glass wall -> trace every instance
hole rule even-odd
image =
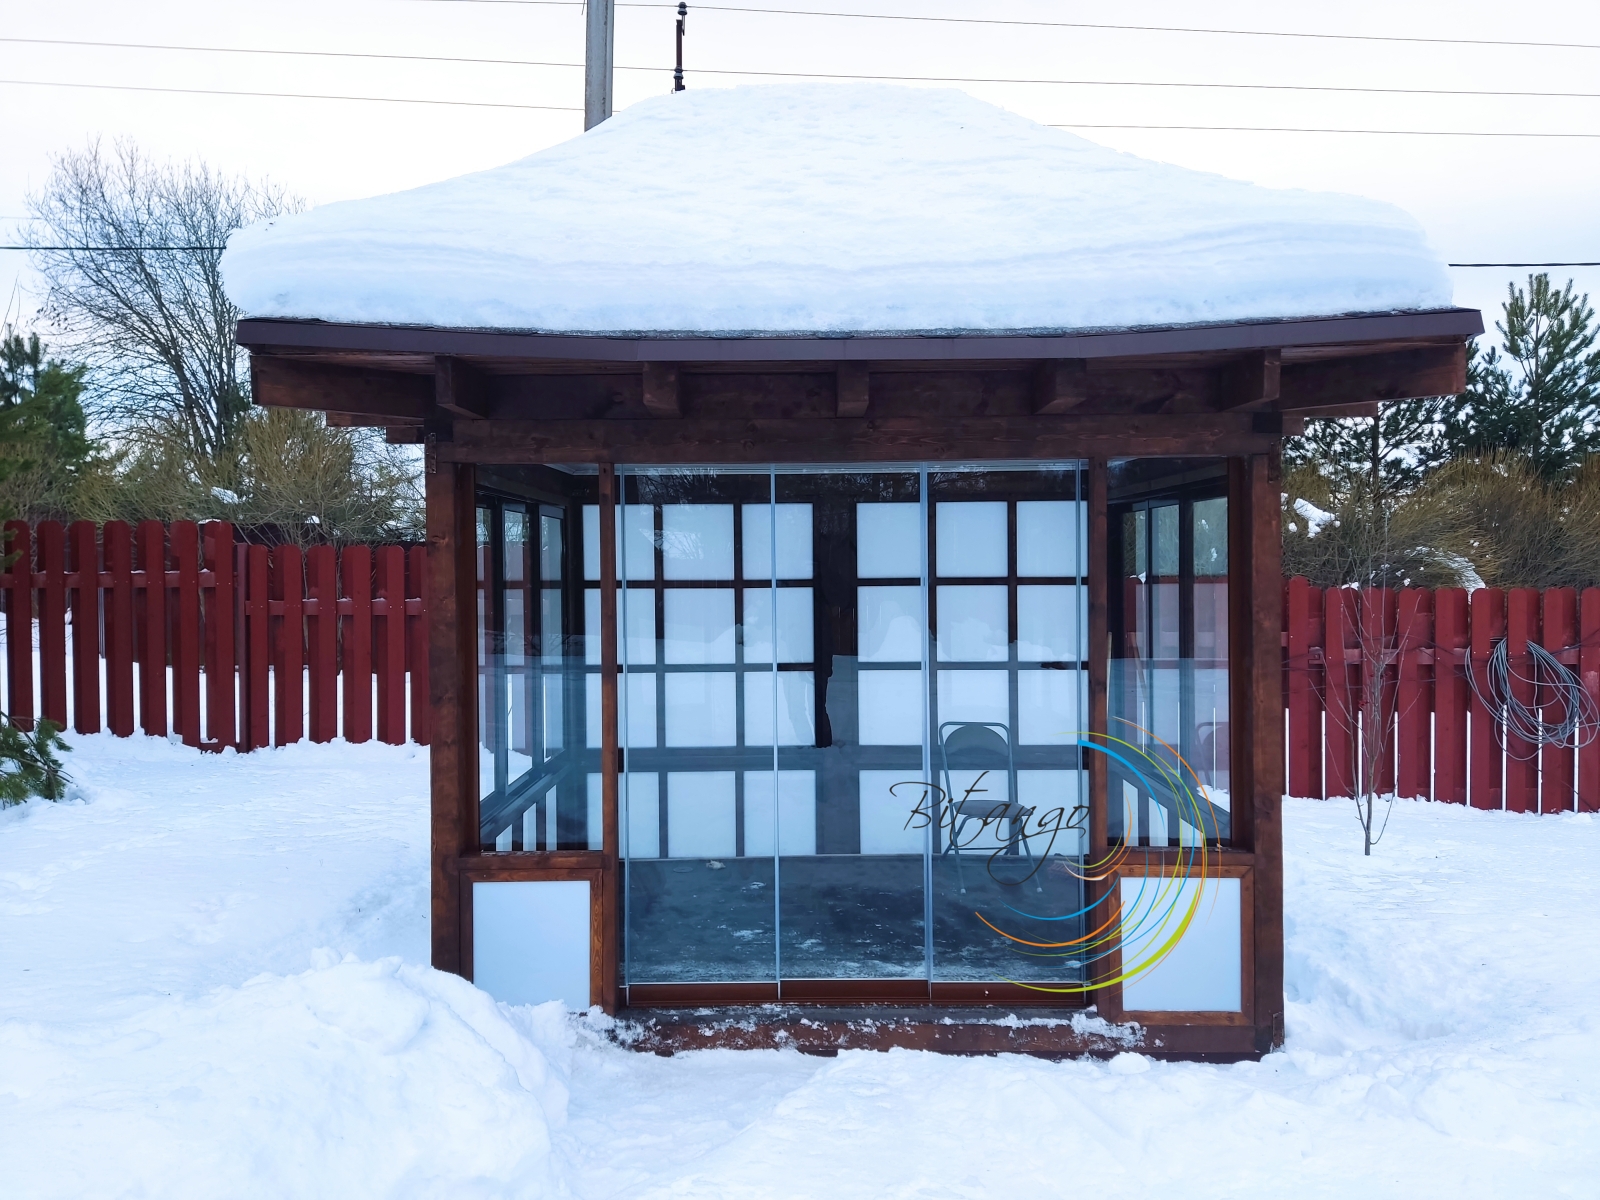
[[[1111,838],[1142,846],[1163,847],[1229,840],[1228,533],[1225,460],[1161,460],[1115,462],[1111,467],[1108,518],[1109,579],[1115,581],[1109,611],[1112,651],[1110,682],[1110,736],[1108,824]]]
[[[1021,470],[625,470],[618,521],[620,721],[626,768],[622,793],[626,983],[716,984],[791,981],[1076,982],[1082,974],[1073,954],[1027,943],[1068,943],[1082,926],[1082,867],[1088,806],[1079,742],[1085,711],[1085,518],[1078,464]],[[598,623],[598,508],[584,509],[585,610]],[[598,675],[590,670],[587,728],[598,731]]]
[[[485,851],[599,849],[601,845],[597,757],[582,732],[583,639],[572,576],[575,543],[569,528],[575,508],[554,486],[543,494],[523,487],[519,496],[480,490],[477,508],[477,573],[480,838]]]

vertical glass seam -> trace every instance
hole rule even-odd
[[[924,919],[924,973],[930,997],[934,968],[934,907],[932,854],[935,832],[943,806],[933,802],[931,751],[932,690],[937,684],[932,664],[930,614],[930,502],[928,492],[928,469],[925,463],[918,465],[920,531],[919,544],[922,678],[922,777],[935,817],[926,824],[923,855]]]
[[[776,469],[773,465],[769,470],[769,524],[770,616],[772,671],[772,771],[774,898],[774,975],[778,999],[782,1000],[781,909],[781,839],[782,835],[779,764],[779,726],[780,680],[778,671],[779,653],[777,540],[776,531]],[[742,556],[743,546],[735,549]]]

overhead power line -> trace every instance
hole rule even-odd
[[[1125,32],[1143,32],[1388,43],[1593,50],[1600,49],[1600,44],[1526,40],[1458,38],[1246,29],[1214,27],[1146,25],[991,18],[767,8],[696,3],[695,10],[770,15],[1011,27],[1080,29]],[[402,0],[406,2],[503,5],[541,7],[582,7],[582,0]],[[616,0],[616,7],[675,9],[675,3],[654,3],[637,0]]]
[[[1473,96],[1499,98],[1600,98],[1600,92],[1556,92],[1521,90],[1501,90],[1134,80],[1069,79],[781,71],[695,67],[696,75],[867,81],[1191,89],[1401,95]],[[582,69],[584,64],[575,62],[412,54],[115,42],[69,39],[0,37],[0,43],[173,52],[251,55],[547,68]],[[618,65],[617,70],[659,73],[671,72],[672,67]]]
[[[1558,267],[1600,267],[1600,261],[1583,261],[1581,262],[1481,262],[1447,263],[1447,267],[1458,268],[1535,268]]]
[[[581,107],[510,103],[502,102],[331,94],[290,93],[257,91],[147,86],[55,81],[0,79],[0,85],[33,86],[175,94],[369,102],[455,106],[567,112],[582,112]]]
[[[1488,131],[1446,130],[1366,129],[1311,127],[1276,127],[1156,124],[1111,124],[1053,123],[1048,127],[1064,129],[1131,130],[1333,134],[1451,137],[1592,139],[1600,139],[1600,132]]]

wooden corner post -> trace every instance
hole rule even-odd
[[[475,473],[471,465],[431,462],[426,475],[427,568],[425,582],[428,615],[429,696],[433,721],[430,755],[431,827],[431,925],[432,963],[438,969],[464,975],[462,885],[457,860],[474,849],[477,839],[476,586]]]
[[[1087,618],[1088,734],[1102,737],[1101,746],[1109,729],[1109,603],[1113,584],[1108,575],[1108,461],[1103,458],[1090,458],[1087,473],[1087,561],[1083,568],[1088,581]],[[1106,757],[1102,752],[1081,752],[1088,775],[1089,813],[1088,862],[1103,863],[1109,858],[1108,819],[1109,777]],[[1115,879],[1091,881],[1087,901],[1093,907],[1089,927],[1107,927],[1111,909],[1118,903]],[[1115,984],[1094,993],[1100,1013],[1115,1020],[1121,1013],[1120,986]],[[1093,970],[1095,983],[1116,976],[1121,955],[1115,952],[1101,957]]]
[[[1281,459],[1277,451],[1230,460],[1230,585],[1241,593],[1231,604],[1232,684],[1234,776],[1233,833],[1235,845],[1253,855],[1253,992],[1257,1050],[1264,1053],[1284,1043],[1282,821],[1284,722],[1282,679]]]
[[[619,800],[621,767],[618,725],[618,622],[616,518],[619,484],[613,463],[598,467],[598,509],[600,574],[602,850],[603,854],[600,905],[600,940],[596,948],[600,1002],[604,1012],[615,1013],[618,1002],[619,922],[620,909],[619,824]]]

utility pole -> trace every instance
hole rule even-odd
[[[676,64],[673,91],[678,93],[686,89],[683,79],[683,43],[686,27],[687,5],[681,0],[677,8],[676,37]]]
[[[613,106],[614,0],[587,0],[586,8],[585,129],[590,129],[612,116]]]

